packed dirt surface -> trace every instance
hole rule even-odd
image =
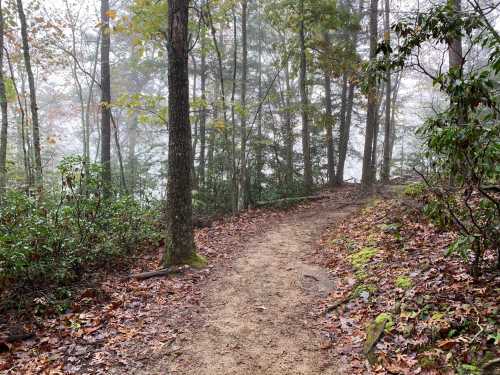
[[[206,293],[202,306],[192,318],[199,323],[178,335],[169,356],[158,361],[153,368],[143,368],[142,373],[165,373],[210,375],[235,374],[339,374],[334,358],[329,358],[312,307],[335,288],[335,278],[325,270],[311,263],[311,253],[322,230],[327,226],[345,218],[356,210],[357,206],[326,199],[299,213],[295,213],[271,229],[262,228],[262,233],[249,240],[233,265],[228,267],[204,286]]]

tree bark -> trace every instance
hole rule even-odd
[[[324,74],[325,97],[326,119],[326,134],[327,156],[327,165],[328,185],[333,186],[335,182],[335,163],[334,156],[333,133],[333,118],[332,109],[331,86],[331,81],[329,76],[326,71]]]
[[[372,152],[377,116],[377,92],[376,83],[374,77],[369,77],[368,88],[368,100],[366,128],[363,160],[362,175],[362,185],[364,189],[369,189],[373,184],[373,167]],[[369,53],[370,60],[374,60],[376,56],[377,40],[377,30],[378,0],[371,0],[370,5],[370,19],[369,23],[370,37],[370,55]]]
[[[101,139],[101,158],[102,172],[103,192],[105,197],[109,197],[111,193],[111,108],[110,106],[111,102],[110,63],[109,61],[110,49],[110,38],[109,15],[109,0],[101,0],[101,22],[102,26],[101,51]]]
[[[247,83],[248,59],[247,36],[247,12],[248,8],[247,4],[247,0],[242,0],[242,13],[241,17],[242,35],[241,34],[242,42],[242,66],[241,89],[240,97],[241,103],[241,117],[240,122],[241,122],[240,169],[239,190],[238,211],[247,208],[248,204],[248,188],[247,179],[248,177],[246,155],[247,134],[246,121],[246,105]]]
[[[299,27],[300,60],[300,85],[301,105],[302,127],[302,145],[304,168],[304,191],[308,194],[312,192],[313,183],[312,172],[312,166],[310,150],[310,134],[308,114],[308,100],[306,86],[306,77],[307,71],[305,37],[305,29],[304,0],[300,0],[300,5],[301,15]]]
[[[287,188],[291,188],[293,181],[294,166],[293,165],[293,151],[294,137],[292,121],[292,115],[291,102],[290,98],[292,94],[290,84],[290,80],[289,63],[287,60],[285,68],[285,90],[286,88],[285,97],[285,130],[286,166],[285,177]]]
[[[391,82],[391,71],[388,69],[386,73],[386,89],[385,108],[384,131],[384,140],[383,161],[381,177],[382,183],[388,183],[390,178],[391,149],[391,140],[390,142],[391,134],[391,91],[392,87]],[[385,15],[384,19],[385,37],[386,43],[390,43],[390,4],[389,0],[385,0]],[[386,52],[386,60],[389,61],[389,54]]]
[[[206,122],[207,118],[206,101],[206,77],[207,73],[206,54],[206,38],[204,29],[202,29],[200,38],[201,42],[200,49],[201,49],[200,78],[200,87],[201,95],[202,107],[200,111],[200,124],[199,128],[200,146],[198,169],[198,180],[199,186],[203,189],[205,182],[205,167],[206,161],[205,157],[206,149]]]
[[[33,142],[35,165],[35,175],[37,187],[41,190],[43,183],[42,163],[41,156],[40,133],[39,127],[38,108],[37,102],[35,82],[31,64],[31,59],[28,39],[26,18],[24,12],[22,0],[17,0],[17,8],[20,21],[23,49],[23,53],[26,71],[27,73],[30,92],[30,106],[32,118]]]
[[[167,245],[163,262],[165,266],[191,263],[196,255],[193,235],[192,220],[192,210],[191,147],[191,131],[189,115],[189,88],[188,65],[188,18],[189,0],[168,0],[168,73],[169,111],[169,144],[168,159],[167,226]]]
[[[0,102],[2,118],[0,136],[0,201],[1,199],[6,185],[7,177],[6,163],[7,147],[8,114],[8,112],[6,93],[4,77],[3,51],[4,45],[4,21],[3,16],[2,1],[0,0]]]

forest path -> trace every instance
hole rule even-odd
[[[321,334],[311,311],[318,299],[326,296],[335,286],[334,278],[324,269],[311,264],[312,249],[325,227],[345,218],[356,210],[356,205],[326,199],[301,212],[292,214],[279,224],[268,229],[262,227],[262,233],[250,239],[233,265],[223,270],[205,286],[207,292],[201,307],[193,319],[200,319],[195,328],[186,328],[179,333],[169,356],[162,359],[151,368],[143,368],[144,373],[158,373],[187,374],[219,375],[232,374],[338,374],[339,370],[321,348]]]

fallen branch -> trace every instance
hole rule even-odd
[[[144,280],[155,277],[160,277],[169,275],[175,273],[179,273],[190,267],[182,266],[180,267],[170,267],[153,271],[149,271],[136,274],[132,274],[128,276],[128,278],[132,278],[138,280]]]

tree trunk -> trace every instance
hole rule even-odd
[[[22,0],[17,0],[17,6],[20,22],[23,47],[23,51],[25,66],[28,78],[30,93],[30,106],[32,118],[33,142],[35,165],[35,175],[37,187],[41,190],[43,183],[42,162],[41,157],[40,134],[39,126],[38,109],[36,95],[35,81],[32,69],[30,53],[27,30],[27,25]]]
[[[304,190],[306,194],[311,194],[313,185],[312,170],[312,166],[310,150],[310,133],[308,115],[308,100],[306,86],[306,53],[305,38],[304,5],[304,0],[300,0],[301,16],[299,30],[300,56],[300,86],[301,104],[302,126],[302,145],[304,168]]]
[[[101,0],[101,23],[102,27],[101,50],[101,158],[102,172],[103,192],[105,197],[109,197],[111,193],[111,110],[110,104],[111,102],[110,64],[109,60],[110,50],[110,39],[109,16],[109,0]]]
[[[333,187],[335,180],[335,163],[334,156],[333,133],[332,129],[333,127],[332,103],[331,94],[331,81],[329,75],[325,71],[324,75],[325,97],[326,119],[326,134],[327,156],[327,165],[328,185]]]
[[[200,86],[202,106],[200,113],[200,124],[199,128],[200,146],[198,169],[198,181],[201,188],[203,188],[205,184],[205,168],[206,130],[207,111],[206,108],[206,77],[207,73],[206,54],[206,39],[204,29],[203,29],[200,36],[201,42],[201,47],[200,45],[201,53],[200,80]]]
[[[373,184],[373,167],[372,152],[377,115],[377,89],[374,77],[369,77],[368,88],[368,101],[366,127],[364,151],[363,157],[362,178],[362,184],[364,189],[369,189]],[[369,23],[370,37],[370,60],[374,60],[376,56],[377,40],[377,30],[378,0],[371,0],[370,7],[370,19]]]
[[[294,171],[293,162],[293,150],[294,138],[292,120],[292,115],[291,102],[290,98],[292,94],[290,84],[289,63],[287,60],[285,68],[285,83],[286,87],[285,100],[285,131],[286,165],[286,169],[285,176],[286,184],[287,188],[291,188],[293,181],[293,175]]]
[[[188,65],[188,18],[189,0],[168,0],[168,67],[169,119],[168,183],[167,202],[167,244],[163,261],[165,266],[193,263],[196,258],[192,224],[192,209],[191,148],[191,131],[189,115],[189,88]]]
[[[339,150],[338,163],[336,177],[336,185],[340,185],[343,183],[345,162],[347,154],[348,143],[349,135],[349,129],[347,126],[346,118],[347,112],[347,103],[348,97],[347,93],[349,87],[349,90],[353,89],[353,84],[348,82],[348,73],[344,72],[342,80],[341,107],[340,114],[339,142]]]
[[[255,200],[260,200],[262,187],[264,162],[263,155],[262,132],[263,118],[261,109],[260,111],[259,109],[257,123],[257,143],[255,148],[256,162],[256,166],[255,183],[257,191],[257,196]],[[261,5],[258,1],[257,7],[258,15],[257,13],[258,21],[258,91],[258,102],[261,103],[263,99],[262,72],[262,55],[263,31],[262,24]]]
[[[463,60],[462,43],[462,37],[458,36],[451,39],[453,40],[448,41],[449,57],[449,65],[450,69],[455,68],[462,69]],[[461,0],[448,0],[450,4],[454,9],[457,13],[461,12]]]
[[[339,136],[339,157],[336,176],[336,184],[341,185],[344,180],[344,170],[348,147],[350,134],[350,130],[352,114],[354,95],[356,84],[353,80],[349,79],[349,72],[345,72],[343,77],[342,88],[342,99]],[[364,0],[360,0],[359,2],[357,15],[361,18],[360,21],[361,22],[363,15]],[[357,50],[358,37],[358,33],[356,30],[352,36],[352,45],[354,50]]]
[[[231,167],[232,169],[231,178],[232,190],[232,212],[235,213],[238,209],[238,179],[236,173],[236,127],[235,104],[236,85],[237,83],[236,76],[237,78],[237,60],[238,56],[237,23],[236,11],[233,7],[233,59],[232,74],[231,97],[231,107],[232,137]],[[241,138],[243,141],[243,136]]]
[[[238,205],[238,211],[247,208],[248,204],[248,192],[246,156],[247,133],[246,122],[246,99],[248,62],[247,33],[247,0],[242,0],[242,13],[241,17],[242,27],[242,66],[241,89],[240,99],[241,101],[241,135],[241,144],[240,149],[241,153],[240,160],[239,198]]]
[[[7,143],[8,114],[8,112],[6,93],[4,78],[3,50],[4,46],[4,24],[2,4],[1,0],[0,1],[0,102],[2,118],[0,136],[0,201],[1,199],[6,185],[7,175],[6,165]]]
[[[383,183],[388,183],[390,178],[390,174],[391,152],[390,148],[391,142],[390,140],[391,136],[391,89],[392,89],[391,82],[391,71],[388,69],[386,73],[386,88],[384,130],[384,140],[383,161],[381,177]],[[385,14],[384,23],[386,43],[390,43],[390,4],[389,0],[385,0]],[[389,54],[386,52],[386,60],[389,61]]]

